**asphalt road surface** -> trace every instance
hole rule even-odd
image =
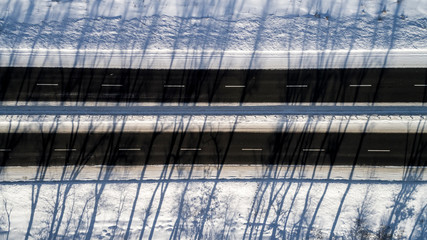
[[[142,70],[120,69],[75,69],[53,68],[0,68],[0,101],[46,101],[111,102],[156,102],[167,103],[171,102],[186,103],[260,103],[264,102],[285,103],[325,103],[382,102],[386,103],[397,102],[427,102],[427,69],[330,69],[308,70]]]
[[[70,164],[105,165],[178,164],[283,164],[358,165],[376,165],[423,166],[427,164],[427,136],[419,134],[331,133],[252,133],[230,132],[181,132],[171,133],[154,132],[150,133],[76,133],[72,134],[46,133],[42,134],[32,133],[0,133],[0,156],[2,166],[41,166]]]

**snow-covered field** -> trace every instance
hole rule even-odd
[[[185,1],[167,0],[149,0],[145,1],[125,0],[107,0],[103,1],[85,0],[59,0],[55,1],[45,0],[34,1],[16,0],[2,0],[0,4],[1,41],[0,46],[11,49],[31,48],[64,49],[111,49],[143,50],[152,49],[185,50],[189,49],[200,50],[257,50],[266,51],[289,50],[375,49],[403,48],[418,49],[425,49],[427,44],[427,2],[423,0],[383,0],[379,1],[361,0],[285,0],[189,0]]]
[[[47,239],[53,237],[68,239],[82,238],[93,239],[123,239],[126,235],[131,239],[250,239],[254,238],[269,239],[273,236],[282,239],[363,239],[371,238],[386,239],[391,236],[396,239],[425,239],[427,212],[425,194],[427,189],[424,168],[387,168],[382,174],[389,173],[403,176],[400,180],[381,180],[381,172],[374,168],[364,168],[364,177],[349,174],[340,178],[332,175],[320,179],[314,176],[320,173],[328,173],[330,167],[298,166],[242,167],[240,174],[250,173],[254,167],[263,177],[253,179],[234,177],[228,179],[218,176],[232,172],[233,167],[207,166],[153,166],[154,171],[140,167],[129,170],[138,172],[142,180],[126,181],[109,181],[115,178],[112,170],[94,166],[92,178],[100,181],[70,181],[63,177],[61,181],[37,183],[30,180],[0,183],[2,205],[0,223],[1,234],[10,227],[10,239],[23,239],[28,232],[31,239]],[[6,171],[19,172],[15,167]],[[40,173],[36,179],[44,180]],[[80,170],[70,166],[68,170]],[[63,168],[55,171],[60,174]]]
[[[206,0],[177,1],[173,0],[107,0],[103,1],[87,0],[40,0],[36,1],[16,0],[1,0],[0,5],[0,64],[4,66],[10,65],[25,66],[109,67],[180,68],[304,68],[327,67],[394,67],[403,66],[422,67],[427,65],[427,0],[383,0],[379,1],[363,0],[223,0],[214,1]]]

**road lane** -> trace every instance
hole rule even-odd
[[[425,134],[417,133],[412,134],[362,133],[329,132],[323,133],[280,133],[276,132],[266,133],[220,132],[213,131],[198,132],[179,132],[115,133],[95,133],[91,132],[77,133],[0,133],[0,148],[4,150],[0,152],[1,166],[20,166],[77,164],[90,165],[112,165],[177,164],[280,164],[359,165],[389,165],[404,166],[408,165],[423,166],[427,163],[427,138]]]
[[[427,69],[343,69],[275,70],[162,70],[120,69],[80,69],[58,68],[0,68],[0,101],[25,102],[31,101],[110,102],[151,103],[155,102],[168,103],[176,102],[183,103],[259,103],[265,102],[280,103],[353,103],[368,102],[372,103],[411,102],[425,102],[427,98]]]

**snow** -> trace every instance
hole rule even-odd
[[[97,1],[93,0],[57,1],[42,0],[36,1],[11,0],[0,2],[0,30],[0,65],[37,66],[42,65],[72,67],[188,68],[299,68],[332,67],[394,67],[398,66],[423,67],[427,65],[426,51],[427,41],[427,0],[346,1],[326,0],[321,1],[309,0],[242,0],[226,1],[190,0],[186,1],[160,0],[135,1],[131,0],[115,0]],[[388,61],[390,50],[404,59],[393,57]],[[414,60],[411,55],[417,56]]]
[[[387,170],[395,173],[406,172],[401,181],[383,181],[365,174],[366,181],[345,177],[346,181],[338,181],[333,178],[320,182],[309,177],[298,178],[298,169],[273,166],[269,168],[258,166],[258,170],[266,177],[271,172],[296,172],[293,178],[262,178],[253,180],[234,178],[230,181],[222,178],[217,179],[210,177],[224,171],[226,175],[230,168],[221,169],[216,166],[204,166],[205,177],[193,177],[190,173],[191,166],[187,166],[182,175],[172,180],[160,170],[157,178],[150,170],[147,175],[155,178],[150,181],[116,182],[107,180],[116,175],[102,168],[92,168],[92,180],[100,172],[108,173],[95,182],[84,182],[69,181],[65,178],[61,181],[52,183],[48,181],[36,183],[26,181],[1,183],[0,201],[8,205],[0,210],[3,216],[9,210],[11,227],[10,238],[21,239],[25,235],[31,218],[33,218],[30,232],[33,238],[46,238],[56,232],[55,226],[51,232],[51,225],[58,226],[58,235],[72,238],[75,233],[92,236],[92,238],[109,239],[113,234],[117,238],[124,238],[130,218],[132,223],[129,229],[130,239],[138,239],[144,230],[142,238],[167,239],[175,233],[183,239],[195,238],[201,233],[201,239],[210,239],[227,236],[231,239],[270,237],[276,228],[275,236],[285,239],[310,237],[316,239],[324,239],[333,236],[340,238],[354,237],[358,231],[364,231],[368,236],[373,237],[380,233],[382,229],[396,239],[417,238],[421,239],[425,237],[426,201],[424,194],[427,189],[425,179],[414,177],[420,174],[424,175],[424,168],[396,168]],[[183,171],[172,166],[154,166],[167,172]],[[308,166],[307,172],[328,172],[328,166],[319,169]],[[7,225],[7,221],[2,217],[2,231]],[[17,169],[8,169],[11,177]],[[377,178],[388,174],[377,173]],[[37,194],[32,202],[32,192]],[[142,172],[142,167],[133,170]],[[65,213],[60,221],[62,209]],[[62,170],[57,169],[58,177]],[[251,168],[243,168],[243,172]]]
[[[206,164],[200,164],[190,165],[180,164],[168,177],[168,181],[174,182],[178,182],[183,179],[189,179],[196,182],[220,180],[226,182],[255,182],[263,180],[278,181],[284,181],[282,180],[308,182],[314,180],[325,183],[329,181],[345,183],[350,179],[360,181],[360,183],[379,182],[391,184],[396,183],[402,183],[402,180],[408,178],[407,172],[419,172],[416,178],[412,179],[413,183],[423,184],[427,179],[426,167],[381,166],[370,166],[360,165],[354,166],[338,165],[331,167],[327,165],[321,165],[317,166],[309,165],[303,165],[281,166],[275,174],[266,174],[275,166],[257,165],[234,165],[228,164],[223,166],[219,175],[214,171],[211,171],[219,166]],[[68,166],[64,172],[64,166],[52,166],[48,167],[42,180],[44,184],[55,184],[59,181],[71,183],[88,184],[98,180],[100,171],[105,175],[105,167],[101,166],[96,166],[88,165],[81,168],[79,174],[73,178],[73,166]],[[115,166],[108,169],[108,183],[136,183],[140,181],[140,174],[143,167],[145,174],[142,179],[147,182],[155,182],[159,180],[164,172],[164,165],[148,165],[144,167],[140,166]],[[0,179],[4,185],[12,185],[18,183],[38,181],[37,166],[8,166],[2,168]]]
[[[0,48],[0,66],[31,67],[55,67],[78,68],[121,68],[144,69],[269,69],[307,69],[366,68],[423,68],[427,66],[427,49],[396,49],[388,50],[384,49],[364,50],[310,50],[288,51],[266,51],[194,50],[79,50],[26,49],[9,50]]]
[[[202,115],[165,116],[159,115],[121,115],[115,116],[103,115],[0,115],[0,132],[5,133],[13,132],[18,133],[47,133],[54,129],[59,133],[68,133],[74,131],[78,126],[79,132],[91,132],[98,133],[115,131],[136,133],[141,132],[151,132],[155,129],[162,132],[172,132],[184,125],[187,132],[199,132],[202,128],[206,132],[224,132],[228,131],[241,132],[255,132],[264,133],[275,132],[281,129],[291,132],[316,132],[320,133],[331,132],[341,132],[345,129],[345,133],[415,133],[422,134],[427,132],[427,121],[425,116],[414,116],[362,115],[343,116],[323,115],[251,115],[247,116],[229,115],[214,115],[210,116]]]
[[[46,21],[65,21],[71,18],[116,18],[129,20],[140,17],[157,15],[176,16],[191,18],[199,18],[208,17],[215,18],[226,17],[235,20],[242,18],[264,15],[291,16],[303,16],[317,13],[322,14],[327,14],[331,17],[347,17],[365,14],[374,15],[397,12],[416,17],[425,17],[427,10],[423,0],[398,1],[388,0],[378,2],[366,1],[324,0],[320,1],[314,0],[289,0],[285,1],[277,0],[219,0],[215,1],[203,0],[174,1],[168,0],[146,0],[142,2],[133,0],[122,0],[114,1],[110,0],[100,1],[70,0],[42,1],[35,2],[19,0],[3,1],[2,8],[6,10],[1,16],[11,18],[18,22],[37,23],[42,19]]]

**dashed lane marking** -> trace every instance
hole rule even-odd
[[[124,85],[120,84],[103,84],[100,86],[105,87],[121,87]]]
[[[200,151],[203,149],[199,148],[182,148],[179,150],[184,151]]]
[[[163,86],[166,88],[185,88],[185,85],[174,85],[168,84]]]
[[[372,87],[372,85],[368,84],[354,84],[350,85],[350,87]]]
[[[389,149],[369,149],[368,152],[391,152],[391,150]]]
[[[122,151],[139,151],[142,149],[138,148],[120,148],[117,150]]]
[[[59,152],[65,152],[72,151],[72,152],[76,151],[76,149],[72,149],[62,148],[64,149],[59,148],[61,149],[54,149],[54,151]]]
[[[324,149],[317,149],[311,148],[309,149],[302,149],[303,152],[323,152],[326,150]]]
[[[57,86],[60,84],[56,83],[36,83],[37,86]]]
[[[260,148],[243,148],[240,150],[245,151],[261,151],[264,149]]]

